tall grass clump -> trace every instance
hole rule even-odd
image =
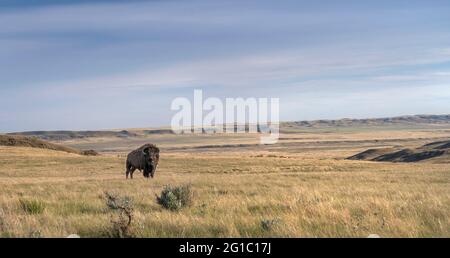
[[[45,203],[44,203],[41,201],[37,200],[33,200],[19,199],[19,202],[22,209],[28,214],[34,215],[35,214],[41,214],[45,209]]]
[[[157,202],[162,206],[167,209],[172,211],[176,211],[180,210],[184,207],[191,206],[193,202],[193,192],[190,185],[175,186],[167,185],[162,191],[160,196],[157,196]]]

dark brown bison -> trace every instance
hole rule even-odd
[[[126,176],[127,180],[129,174],[132,180],[133,174],[136,169],[143,172],[144,177],[152,177],[153,179],[159,160],[159,148],[152,144],[145,144],[139,148],[129,153],[127,157],[126,164]]]

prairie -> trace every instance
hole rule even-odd
[[[52,150],[23,147],[0,146],[0,236],[5,237],[64,237],[70,234],[78,234],[82,237],[110,237],[113,214],[105,205],[104,192],[111,192],[132,198],[134,215],[131,227],[132,237],[366,237],[370,234],[377,234],[383,237],[450,237],[450,163],[445,160],[430,160],[412,163],[400,163],[345,160],[350,156],[372,147],[416,146],[434,141],[449,139],[450,129],[440,127],[435,129],[431,128],[358,130],[296,131],[282,134],[278,144],[265,146],[258,145],[258,135],[212,135],[204,136],[150,135],[130,138],[102,137],[75,139],[59,142],[69,147],[99,151],[101,156],[86,156]],[[161,146],[161,159],[154,179],[146,179],[137,172],[134,180],[125,180],[125,153],[145,142],[152,142]],[[179,185],[190,184],[194,192],[194,204],[177,212],[166,210],[157,204],[155,195],[159,194],[165,185]]]

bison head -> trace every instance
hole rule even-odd
[[[152,145],[150,145],[143,148],[142,152],[144,156],[145,159],[144,176],[148,178],[150,175],[153,179],[159,160],[159,150],[156,146]]]

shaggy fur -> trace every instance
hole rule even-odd
[[[153,179],[159,160],[159,152],[160,152],[159,148],[152,144],[146,144],[128,154],[126,164],[126,178],[128,179],[129,174],[132,180],[133,174],[136,169],[143,171],[143,175],[148,178],[150,175]]]

